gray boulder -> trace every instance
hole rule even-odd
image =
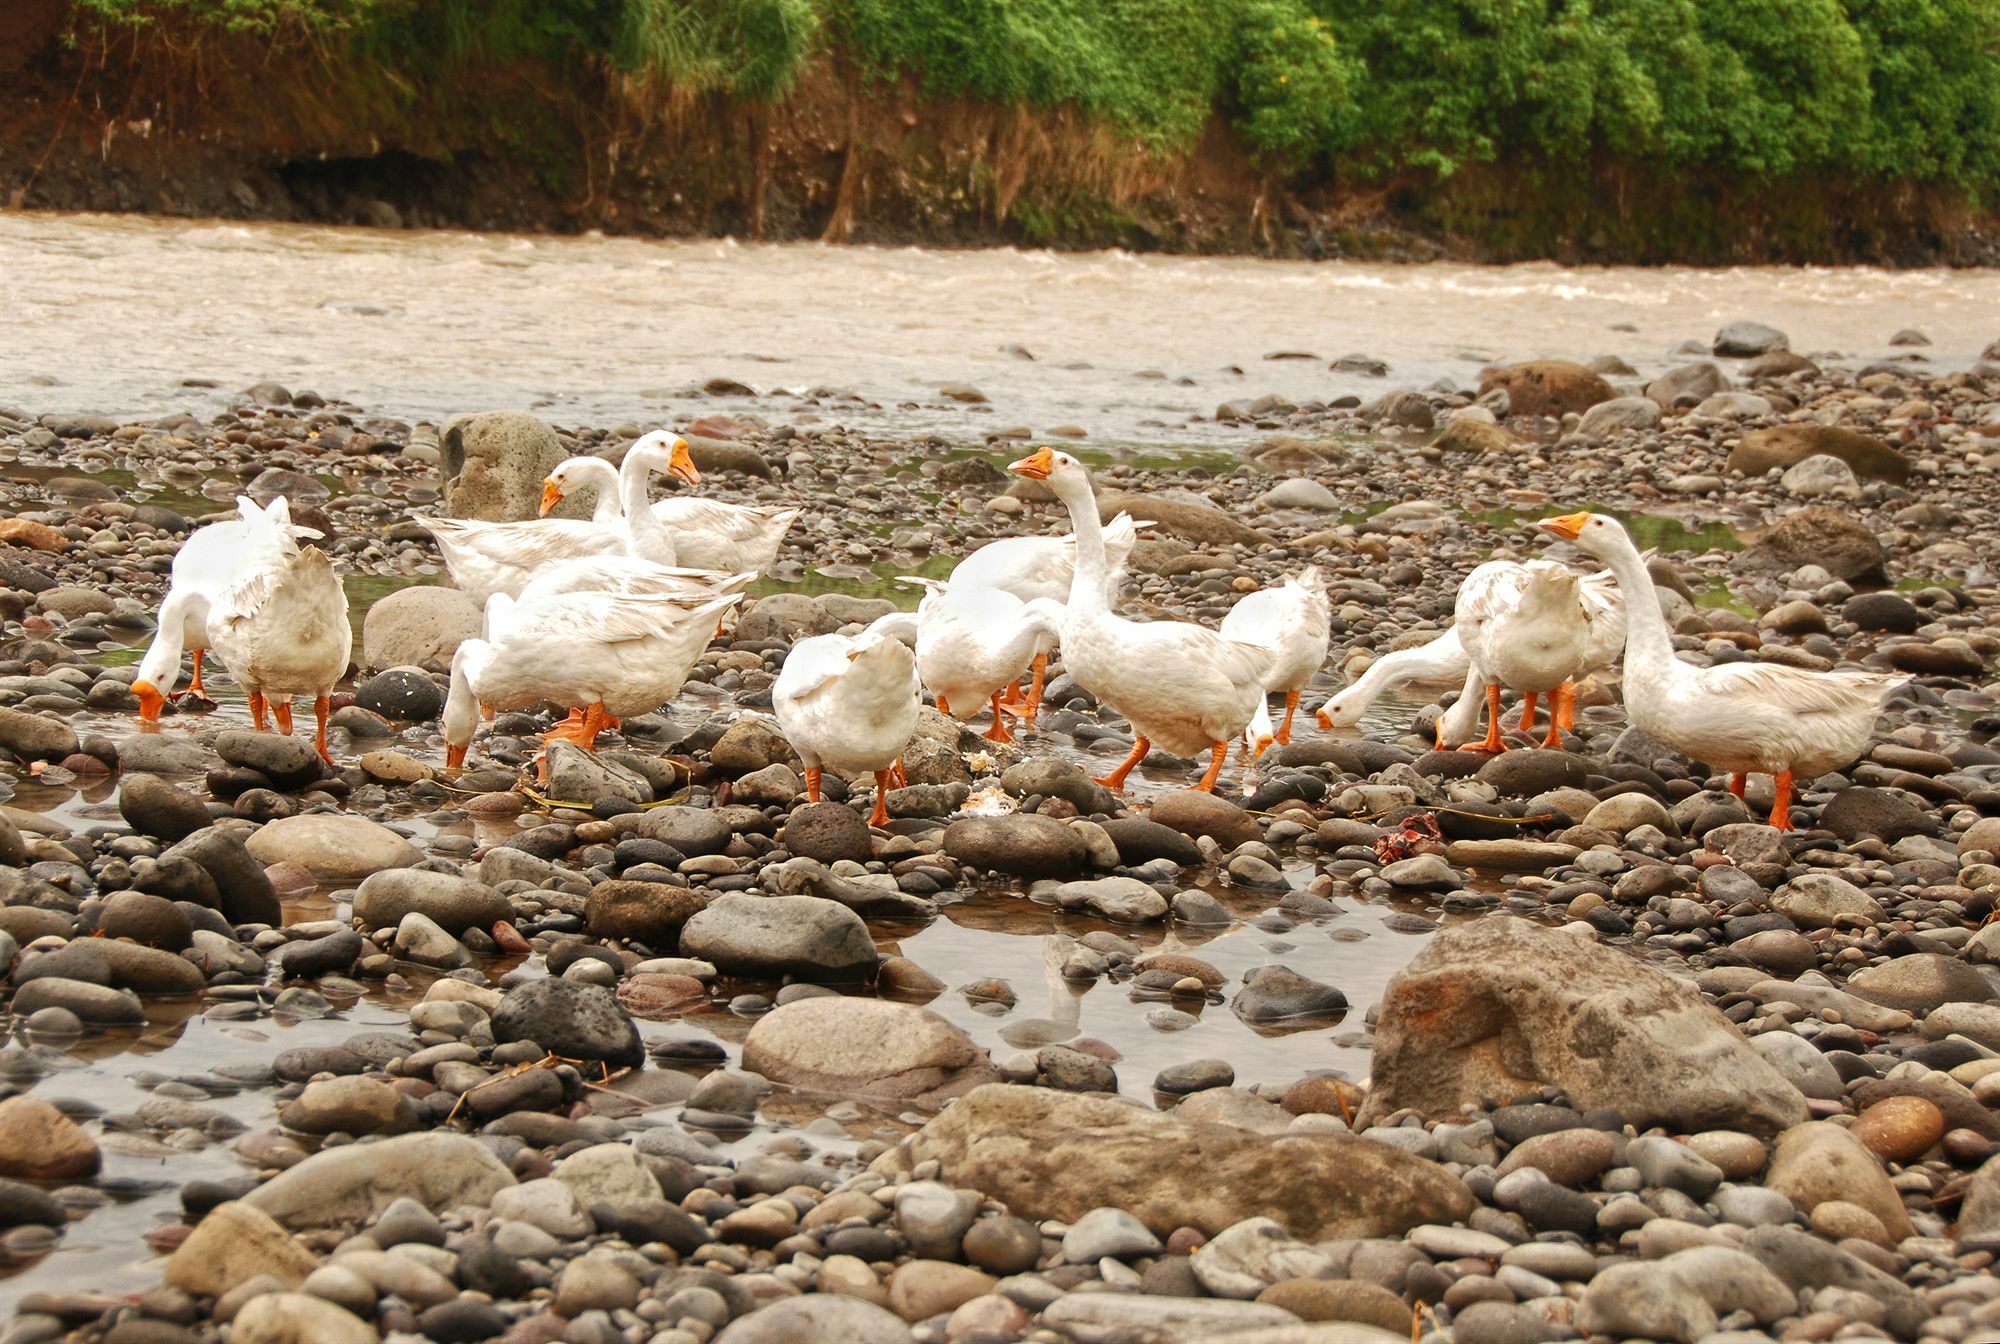
[[[1806,1100],[1692,985],[1580,937],[1511,918],[1489,918],[1446,929],[1388,985],[1381,1002],[1372,1087],[1358,1122],[1364,1126],[1406,1106],[1437,1118],[1452,1115],[1464,1104],[1508,1100],[1549,1084],[1563,1089],[1579,1108],[1612,1107],[1639,1126],[1662,1124],[1684,1131],[1729,1127],[1767,1135],[1805,1120]]]
[[[554,978],[532,981],[508,991],[490,1017],[495,1042],[530,1041],[551,1053],[565,1058],[599,1061],[611,1067],[636,1067],[643,1063],[644,1053],[638,1031],[612,992],[601,986]]]
[[[496,1192],[517,1182],[487,1146],[467,1136],[444,1132],[430,1132],[328,1149],[306,1158],[244,1197],[244,1202],[293,1229],[367,1223],[400,1199],[412,1199],[434,1212],[467,1205],[485,1206]]]
[[[874,1170],[887,1175],[936,1159],[940,1182],[975,1189],[1006,1204],[1017,1217],[1075,1222],[1098,1207],[1123,1208],[1160,1237],[1190,1225],[1212,1237],[1249,1218],[1270,1217],[1293,1236],[1313,1242],[1330,1238],[1395,1236],[1421,1223],[1453,1223],[1469,1215],[1473,1200],[1463,1183],[1437,1165],[1387,1145],[1345,1134],[1301,1133],[1266,1136],[1228,1125],[1191,1123],[1116,1099],[997,1084],[976,1088],[877,1160]]]
[[[444,478],[443,513],[449,517],[495,521],[530,519],[538,516],[543,482],[557,464],[572,455],[551,426],[525,411],[493,411],[451,417],[440,429],[441,474]],[[587,518],[594,500],[568,498],[555,512],[556,516]]]
[[[796,975],[811,979],[843,980],[861,978],[874,969],[878,957],[863,918],[845,905],[812,896],[750,896],[729,892],[687,920],[680,939],[681,954],[707,960],[724,972],[766,978]]]
[[[417,584],[388,594],[370,605],[363,619],[361,661],[366,670],[379,671],[404,666],[447,665],[461,642],[480,635],[484,615],[473,601],[459,589]]]
[[[881,1000],[828,995],[789,1002],[756,1021],[743,1047],[743,1068],[804,1092],[843,1097],[861,1097],[934,1106],[999,1078],[987,1056],[962,1030],[926,1009]]]

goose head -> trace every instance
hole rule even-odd
[[[567,459],[556,466],[545,480],[538,512],[545,517],[569,494],[579,489],[595,489],[600,500],[608,497],[617,499],[617,469],[605,459],[592,456],[580,456]]]
[[[636,440],[627,451],[627,461],[631,460],[631,454],[642,454],[641,459],[653,470],[663,471],[691,487],[699,484],[701,478],[685,438],[662,430],[649,433]]]
[[[139,718],[145,725],[156,725],[168,698],[150,680],[140,679],[133,682],[131,688],[139,703]]]
[[[1089,490],[1089,479],[1087,470],[1080,461],[1069,454],[1044,446],[1033,453],[1010,464],[1007,470],[1024,478],[1045,482],[1058,497],[1068,501]]]
[[[1539,521],[1536,525],[1539,529],[1575,544],[1580,548],[1604,560],[1620,549],[1630,549],[1631,543],[1625,531],[1614,519],[1585,511]]]

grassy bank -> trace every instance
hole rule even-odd
[[[700,228],[835,237],[966,232],[1038,242],[1352,251],[1371,227],[1477,253],[1734,260],[1727,222],[1700,220],[1703,210],[1735,212],[1752,247],[1774,257],[1835,259],[1876,246],[1921,253],[1943,234],[1975,230],[2000,186],[2000,0],[1271,0],[22,0],[42,10],[53,63],[46,102],[70,74],[107,121],[143,111],[148,136],[217,135],[290,163],[349,163],[403,153],[432,166],[513,175],[576,225],[676,228],[662,217],[697,201]],[[1626,217],[1637,203],[1655,201],[1681,221],[1669,229]]]

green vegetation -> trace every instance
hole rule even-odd
[[[457,61],[533,59],[620,75],[630,89],[782,99],[809,63],[825,60],[877,84],[911,79],[930,96],[1069,109],[1158,153],[1189,149],[1217,114],[1273,167],[1370,178],[1496,162],[1563,169],[1612,161],[1668,175],[1685,168],[1720,170],[1767,181],[1820,172],[1848,180],[1947,183],[1984,198],[2000,185],[2000,0],[957,0],[73,0],[87,33],[157,25],[187,37],[353,49],[434,77]]]

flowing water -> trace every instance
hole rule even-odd
[[[1001,426],[1082,427],[1091,446],[1143,464],[1228,465],[1238,460],[1211,416],[1216,403],[1275,392],[1297,401],[1437,383],[1473,385],[1483,363],[1520,356],[1617,354],[1647,375],[1687,359],[1673,348],[1744,315],[1788,329],[1796,348],[1864,361],[1891,355],[1890,334],[1915,325],[1938,343],[1920,352],[1942,369],[1969,365],[1987,338],[2000,284],[1996,273],[1417,267],[1034,253],[897,250],[425,233],[0,213],[0,287],[16,336],[0,346],[0,404],[127,416],[218,409],[235,390],[270,379],[404,418],[527,404],[566,424],[675,419],[715,408],[973,441]],[[1143,1097],[1161,1066],[1210,1055],[1231,1060],[1242,1082],[1284,1082],[1309,1069],[1368,1070],[1364,1015],[1420,946],[1436,905],[1343,902],[1336,917],[1297,925],[1268,913],[1278,894],[1212,886],[1236,922],[1221,928],[1118,929],[1144,948],[1186,948],[1239,982],[1248,969],[1277,962],[1344,989],[1353,1005],[1345,1021],[1277,1032],[1252,1030],[1223,1005],[1174,1002],[1200,1018],[1183,1032],[1155,1030],[1145,1001],[1109,979],[1074,987],[1053,973],[1065,940],[1101,927],[1000,890],[978,889],[924,925],[876,922],[878,945],[907,955],[951,987],[929,1005],[1001,1057],[1030,1037],[1096,1036],[1117,1048],[1122,1090]],[[231,1019],[220,1001],[151,1002],[146,1027],[91,1037],[38,1090],[117,1113],[133,1111],[159,1076],[215,1087],[212,1069],[370,1030],[397,1029],[429,977],[413,970],[406,982],[335,1000],[330,1020]],[[224,1142],[197,1149],[106,1130],[106,1205],[71,1226],[55,1254],[0,1284],[0,1313],[37,1288],[134,1291],[155,1279],[140,1237],[176,1216],[180,1183],[243,1170]],[[80,830],[118,824],[113,783],[63,778],[16,781],[10,803]],[[865,593],[915,604],[888,567],[831,566],[758,588]],[[506,838],[515,825],[411,813],[394,819],[420,842],[465,851]],[[794,1136],[836,1150],[903,1121],[848,1106]],[[641,1029],[648,1039],[691,1031],[739,1044],[751,1022],[728,1011],[717,1005]],[[755,1152],[782,1123],[808,1125],[823,1109],[779,1101],[723,1151]],[[190,495],[106,472],[119,489],[192,510],[233,492],[233,481]],[[214,1094],[212,1104],[254,1129],[275,1123],[268,1091]],[[996,1016],[955,991],[988,976],[1010,981],[1020,1004]],[[242,699],[222,680],[215,714],[166,724],[175,733],[245,721]],[[1428,691],[1379,702],[1363,731],[1399,731]],[[1327,360],[1353,352],[1386,360],[1387,380],[1329,373]],[[686,725],[732,706],[694,687],[671,712]],[[393,745],[435,762],[442,756],[434,731],[415,728]],[[714,376],[750,384],[758,398],[686,395]],[[370,599],[409,579],[354,576],[356,617]],[[1701,549],[1735,544],[1720,528],[1656,539]],[[302,921],[341,913],[324,891],[287,910]],[[982,408],[939,396],[950,382],[974,383],[992,400]],[[117,716],[79,714],[78,733],[133,731]],[[1133,776],[1140,800],[1183,779]],[[1288,857],[1286,881],[1302,886],[1312,865]],[[1031,749],[1077,755],[1075,746],[1043,739]],[[1338,687],[1329,667],[1306,703]],[[34,482],[39,470],[9,463],[8,476]]]
[[[1103,443],[1185,442],[1224,433],[1210,418],[1218,403],[1276,392],[1295,401],[1439,383],[1472,387],[1483,364],[1524,357],[1617,355],[1646,375],[1685,361],[1682,341],[1707,342],[1721,322],[1749,316],[1789,332],[1794,350],[1861,361],[1913,353],[1887,344],[1900,328],[1923,329],[1936,345],[1916,351],[1941,368],[1966,368],[1993,334],[2000,272],[1818,268],[1660,269],[1329,263],[1000,250],[952,251],[371,230],[114,217],[0,214],[0,288],[16,338],[0,344],[0,394],[47,409],[131,414],[214,407],[225,395],[267,379],[407,417],[525,404],[559,419],[609,425],[758,402],[682,395],[712,377],[813,399],[826,422],[974,437],[1001,427],[1079,427]],[[1356,352],[1387,361],[1387,379],[1330,373],[1327,361]],[[947,383],[972,383],[992,400],[971,408],[938,395]]]

